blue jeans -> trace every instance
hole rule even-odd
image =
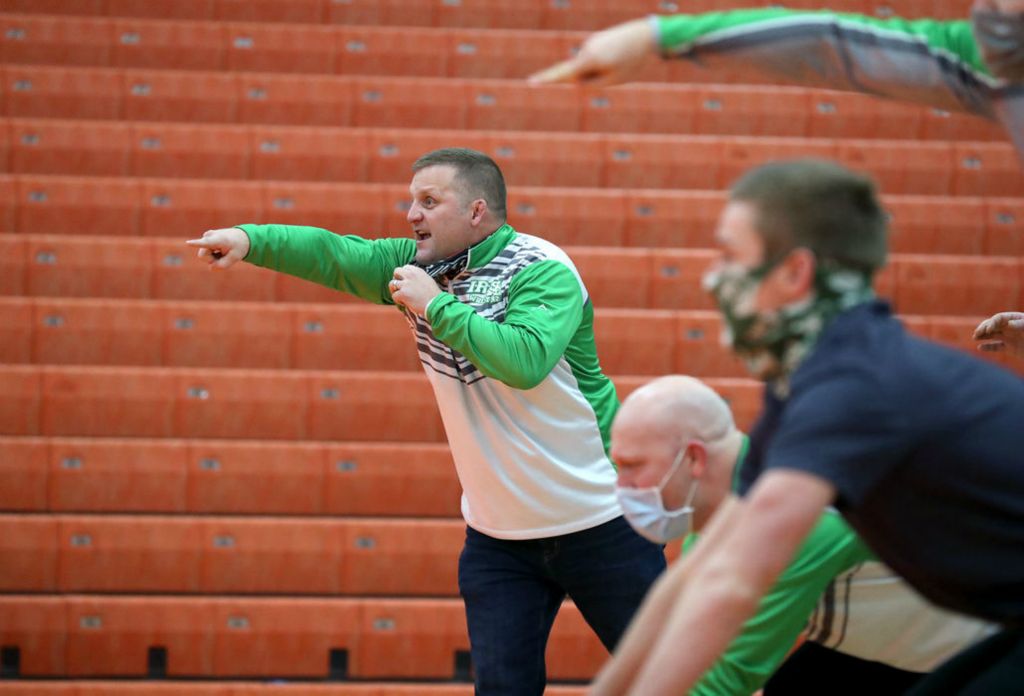
[[[475,693],[479,696],[542,696],[546,681],[545,648],[553,622],[566,594],[572,599],[609,652],[613,650],[652,583],[667,566],[662,548],[637,535],[621,516],[596,527],[566,535],[541,539],[512,541],[496,539],[469,528],[459,562],[459,588],[465,604],[475,678]]]

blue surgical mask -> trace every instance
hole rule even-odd
[[[657,486],[642,488],[634,488],[616,487],[616,495],[626,519],[638,534],[655,543],[665,544],[673,539],[682,537],[690,532],[694,509],[692,504],[699,482],[693,481],[684,506],[676,510],[666,511],[662,496],[662,490],[668,481],[680,466],[687,448],[685,445],[677,455],[671,466]]]

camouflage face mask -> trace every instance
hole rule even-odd
[[[769,383],[779,397],[788,394],[788,379],[816,341],[823,328],[838,313],[874,297],[868,277],[863,273],[820,262],[816,264],[814,290],[807,298],[773,310],[757,312],[754,308],[755,297],[764,278],[784,259],[785,255],[752,269],[732,264],[719,267],[704,276],[704,288],[714,296],[723,318],[722,342],[743,360],[752,375]]]

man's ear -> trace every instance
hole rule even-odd
[[[486,200],[482,199],[475,199],[471,205],[471,225],[476,226],[482,223],[487,214],[488,208]]]
[[[690,460],[690,473],[693,478],[698,479],[703,477],[707,466],[707,452],[705,446],[700,441],[692,441],[687,446],[688,451],[685,456]]]
[[[781,283],[789,301],[794,301],[804,298],[813,290],[816,267],[816,258],[813,252],[806,248],[800,247],[792,251],[782,263],[781,277]]]

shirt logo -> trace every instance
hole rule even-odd
[[[502,281],[498,280],[478,279],[473,279],[469,281],[465,294],[466,299],[473,304],[492,304],[501,300],[502,296]]]

